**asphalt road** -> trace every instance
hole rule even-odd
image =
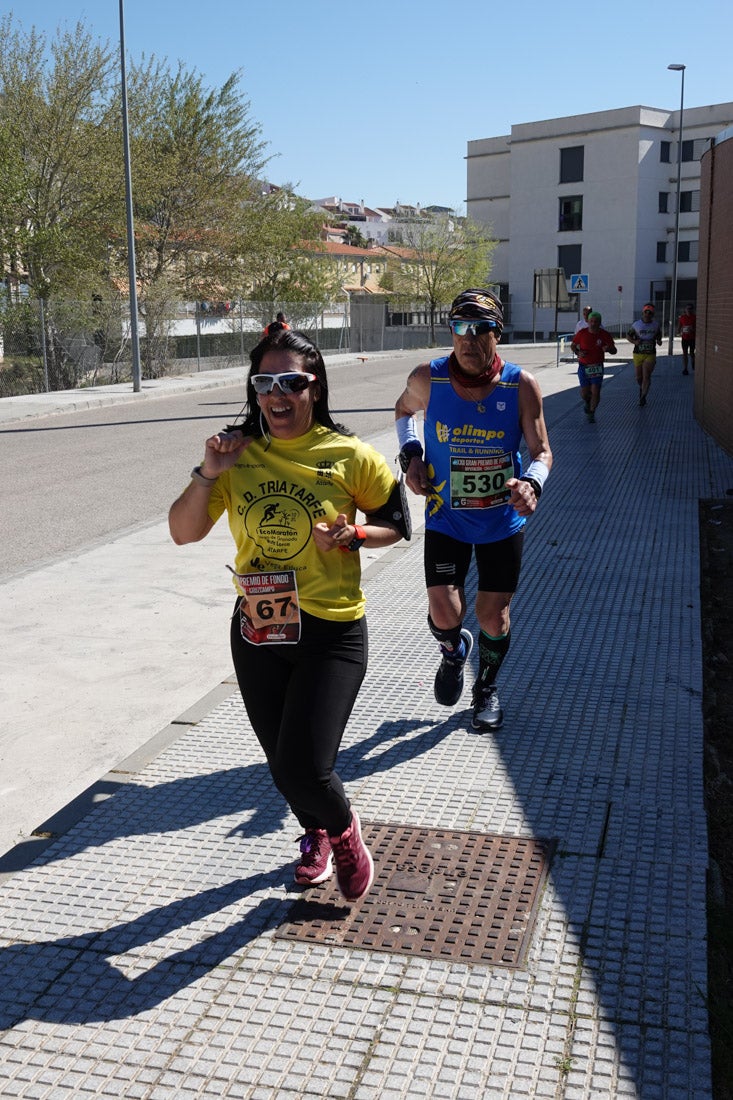
[[[239,414],[244,398],[244,384],[47,417],[0,428],[0,459],[3,471],[3,533],[0,577],[7,578],[48,564],[61,556],[88,548],[165,518],[171,502],[187,484],[190,468],[201,460],[204,440]],[[333,415],[365,440],[392,428],[394,403],[412,366],[426,358],[422,351],[362,364],[336,364],[328,368]]]

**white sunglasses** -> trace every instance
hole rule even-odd
[[[285,372],[278,374],[256,374],[251,376],[251,382],[256,393],[265,395],[271,393],[277,384],[283,394],[296,394],[304,391],[308,386],[310,382],[317,380],[315,374],[302,372]]]

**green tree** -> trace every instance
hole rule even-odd
[[[435,321],[438,308],[449,303],[463,289],[471,285],[487,285],[491,268],[491,257],[496,243],[484,227],[468,219],[455,216],[421,217],[404,222],[402,228],[403,248],[386,250],[393,255],[379,285],[402,303],[421,303],[428,312],[431,344],[435,344]]]
[[[263,325],[272,319],[278,310],[287,304],[291,321],[297,324],[319,312],[330,302],[342,294],[337,267],[319,246],[318,238],[323,222],[323,214],[313,210],[310,204],[289,190],[283,189],[268,197],[256,238],[250,240],[247,257],[243,267],[244,284],[248,296],[258,304]]]
[[[136,239],[136,254],[140,309],[145,319],[144,372],[147,377],[159,373],[167,353],[167,331],[176,299],[228,298],[241,280],[242,266],[257,247],[259,220],[266,208],[258,180],[265,161],[259,126],[250,120],[249,105],[239,87],[240,75],[235,73],[218,89],[205,88],[201,76],[180,66],[175,74],[155,60],[132,68],[129,80],[131,156]],[[119,260],[126,262],[124,241],[120,239]]]
[[[358,226],[353,223],[348,223],[345,228],[345,243],[355,247],[364,248],[368,246],[368,240],[362,234]]]
[[[168,335],[177,301],[259,296],[271,305],[302,303],[305,317],[338,292],[334,266],[320,258],[314,261],[305,242],[318,239],[323,217],[287,188],[270,195],[260,180],[267,161],[259,126],[253,122],[236,72],[219,88],[207,88],[198,73],[153,58],[128,65],[128,95],[136,254],[136,285],[140,310],[145,322],[144,374],[158,374],[168,353]],[[80,348],[116,358],[126,339],[120,296],[129,290],[121,124],[121,100],[116,53],[93,41],[80,22],[72,31],[58,31],[48,50],[44,36],[21,30],[11,14],[0,20],[0,247],[4,271],[14,272],[44,304],[46,340],[55,385],[76,384],[74,350]]]
[[[104,274],[109,228],[115,219],[115,200],[109,184],[113,156],[109,112],[112,60],[109,49],[94,42],[80,23],[71,31],[58,32],[47,52],[45,37],[32,30],[26,34],[9,14],[0,23],[0,212],[3,265],[29,286],[31,293],[43,301],[50,380],[53,385],[73,384],[76,379],[74,366],[55,315],[54,300],[66,295],[91,300],[91,289]]]

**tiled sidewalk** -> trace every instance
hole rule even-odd
[[[38,1098],[320,1097],[391,1100],[406,1098],[637,1098],[641,1100],[707,1100],[711,1095],[706,1010],[705,896],[706,826],[703,804],[697,501],[733,488],[733,463],[705,437],[692,418],[692,386],[661,359],[647,408],[638,409],[632,368],[620,365],[605,387],[596,425],[587,425],[575,392],[558,393],[546,401],[556,466],[528,534],[522,584],[514,603],[512,645],[501,676],[505,728],[493,738],[470,731],[468,710],[438,708],[431,694],[437,656],[425,624],[421,537],[381,558],[367,576],[371,664],[339,758],[339,770],[364,821],[557,839],[525,966],[514,969],[296,942],[275,937],[298,894],[291,884],[298,828],[272,785],[237,695],[225,698],[48,849],[33,865],[0,887],[0,1097]]]

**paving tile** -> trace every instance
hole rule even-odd
[[[557,844],[523,966],[513,969],[276,939],[297,892],[291,880],[299,828],[274,789],[238,695],[221,691],[197,724],[185,727],[112,794],[0,888],[0,1095],[24,1099],[123,1094],[129,1098],[293,1096],[393,1100],[475,1096],[711,1100],[706,1008],[705,906],[706,824],[703,804],[697,498],[722,495],[733,482],[733,459],[722,454],[692,420],[691,399],[660,360],[648,408],[638,410],[631,367],[621,364],[604,390],[603,416],[590,434],[575,397],[559,389],[548,408],[556,466],[528,532],[521,588],[513,604],[512,645],[499,681],[506,726],[493,736],[470,730],[469,685],[458,708],[440,708],[432,696],[437,650],[426,626],[421,537],[381,568],[371,567],[367,585],[371,664],[339,753],[339,771],[364,820],[424,828],[552,838]]]

